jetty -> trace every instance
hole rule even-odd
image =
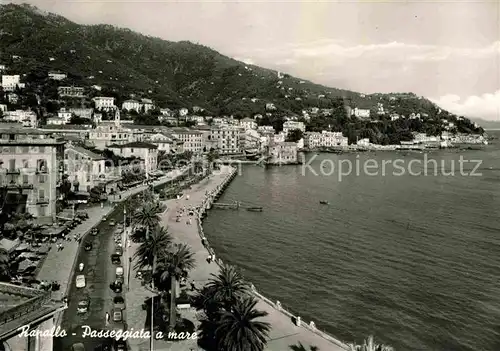
[[[212,204],[210,208],[219,209],[230,209],[234,210],[245,209],[249,211],[262,212],[263,208],[264,207],[258,206],[254,206],[242,204],[240,201],[235,201],[231,203],[221,203],[217,202]]]

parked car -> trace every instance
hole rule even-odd
[[[118,266],[118,268],[117,266],[115,270],[116,276],[117,277],[123,277],[124,273],[124,269],[123,266]]]
[[[82,313],[86,313],[88,310],[90,303],[90,299],[88,298],[84,298],[78,303],[77,312],[77,313],[81,314]]]
[[[115,293],[121,293],[123,289],[123,285],[121,281],[115,280],[116,281],[112,284],[112,288]]]
[[[91,251],[92,249],[92,243],[90,242],[86,242],[84,247],[85,251]]]
[[[121,260],[120,255],[119,255],[115,253],[116,254],[112,254],[111,257],[112,264],[120,264],[121,262]]]
[[[91,232],[91,235],[96,236],[99,234],[99,230],[97,228],[93,228]]]
[[[118,295],[114,297],[113,302],[114,308],[126,309],[125,308],[125,301],[122,296]]]
[[[116,322],[122,322],[123,318],[123,316],[122,309],[118,308],[114,308],[113,311],[113,321]]]
[[[111,220],[109,224],[111,226],[115,226],[116,222],[113,220]]]
[[[114,346],[116,351],[126,351],[127,349],[126,342],[123,340],[116,340],[115,344]]]
[[[76,287],[79,288],[84,288],[86,285],[85,276],[83,275],[77,275],[76,278]]]
[[[85,351],[85,347],[84,347],[83,343],[76,343],[72,345],[71,351]]]
[[[122,256],[123,254],[123,248],[120,246],[119,246],[115,248],[115,254]]]

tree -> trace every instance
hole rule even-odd
[[[0,251],[0,281],[9,281],[11,277],[12,274],[10,264],[11,261],[8,253],[5,249],[1,248]]]
[[[150,232],[153,228],[157,226],[160,221],[160,218],[157,211],[158,208],[156,202],[144,202],[142,206],[134,213],[133,220],[136,225],[144,227],[146,230],[146,240],[148,239]]]
[[[134,255],[134,259],[136,262],[135,269],[142,269],[146,267],[152,267],[154,272],[156,268],[155,266],[158,258],[163,258],[167,253],[167,248],[171,245],[172,239],[168,232],[166,228],[160,226],[156,226],[149,237],[147,237],[145,241],[141,243],[138,249]]]
[[[289,132],[286,139],[287,142],[295,142],[295,143],[299,141],[303,138],[304,135],[302,130],[298,129],[294,129]]]
[[[349,350],[350,351],[393,351],[393,347],[385,345],[381,344],[375,344],[373,336],[369,336],[364,342],[362,345],[348,344]]]
[[[222,311],[215,332],[215,337],[218,350],[245,351],[263,351],[267,342],[267,338],[271,328],[270,324],[256,319],[266,316],[268,312],[256,310],[257,300],[251,297],[247,297],[243,299],[238,299],[231,309]]]
[[[212,278],[207,285],[208,291],[212,294],[211,299],[219,304],[224,308],[230,310],[237,300],[247,295],[250,291],[248,283],[244,281],[242,274],[234,266],[224,265],[217,275],[212,274]]]
[[[188,245],[183,244],[179,244],[174,246],[173,250],[167,252],[164,258],[161,259],[158,263],[157,270],[160,274],[160,280],[165,281],[170,279],[170,315],[169,324],[170,330],[173,330],[176,324],[176,282],[187,276],[188,272],[195,267],[195,261],[193,253]]]

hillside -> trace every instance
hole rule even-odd
[[[301,115],[303,110],[310,107],[333,108],[336,113],[316,121],[312,129],[319,129],[335,124],[345,116],[345,109],[336,107],[346,106],[370,109],[375,116],[378,103],[383,103],[387,112],[409,115],[413,112],[424,114],[433,121],[445,118],[456,120],[455,116],[440,110],[430,101],[411,94],[379,94],[365,95],[355,92],[327,87],[252,65],[248,65],[225,56],[207,47],[189,42],[171,42],[107,25],[86,26],[77,24],[57,15],[45,13],[32,6],[7,4],[0,6],[0,63],[8,67],[7,74],[26,74],[23,79],[31,90],[40,97],[44,104],[54,98],[57,85],[47,79],[47,72],[58,69],[69,74],[63,85],[72,84],[89,88],[95,84],[103,88],[100,93],[88,88],[90,95],[116,96],[118,105],[132,94],[153,99],[158,106],[173,108],[199,106],[214,114],[231,114],[242,117],[264,114],[266,103],[274,103],[277,109],[273,114],[273,118],[280,115]],[[439,128],[423,128],[437,133]],[[343,125],[343,129],[360,127]],[[386,126],[382,133],[391,126]],[[411,128],[407,125],[400,128]]]

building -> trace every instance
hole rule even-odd
[[[95,102],[95,108],[99,110],[111,110],[116,108],[115,104],[114,106],[115,98],[113,97],[95,97],[91,100]]]
[[[106,160],[104,157],[82,147],[74,145],[68,145],[64,151],[64,170],[73,186],[73,191],[83,191],[90,192],[91,189],[100,184],[106,174]]]
[[[271,111],[276,110],[276,108],[274,104],[275,103],[266,103],[266,107],[265,105],[267,111]]]
[[[5,93],[6,92],[11,92],[15,90],[17,88],[21,89],[25,87],[25,84],[20,82],[20,75],[2,75],[2,87]]]
[[[143,132],[139,130],[130,128],[117,124],[113,121],[103,121],[97,125],[95,129],[92,129],[89,133],[89,141],[98,149],[103,150],[109,146],[109,145],[124,144],[143,140],[144,136]]]
[[[54,318],[57,314],[65,309],[66,305],[60,302],[53,300],[50,291],[44,291],[11,284],[5,283],[0,283],[0,299],[2,302],[2,308],[0,314],[0,349],[18,351],[24,350],[35,351],[51,351],[54,349],[52,336],[40,336],[41,333],[55,329]],[[36,335],[38,336],[26,336],[21,333],[27,334]]]
[[[145,141],[154,145],[158,147],[158,151],[160,152],[161,151],[168,154],[171,153],[176,152],[176,141],[174,137],[173,136],[169,136],[163,133],[154,133],[156,134],[149,135],[147,139]]]
[[[81,118],[92,119],[93,115],[93,109],[91,108],[69,108],[69,110],[68,111],[74,115],[79,117]]]
[[[253,129],[246,129],[246,130],[240,133],[240,149],[243,150],[253,150],[257,151],[261,149],[262,144],[261,141],[261,137],[260,133]]]
[[[48,77],[49,75],[49,79],[60,81],[66,79],[67,77],[68,76],[64,73],[60,72],[55,72],[49,72]]]
[[[273,126],[258,126],[257,129],[257,131],[261,133],[266,132],[272,132],[274,135],[275,131],[275,130]]]
[[[352,112],[353,115],[359,118],[369,118],[370,116],[370,110],[368,109],[361,109],[356,107]]]
[[[297,163],[298,159],[298,152],[296,143],[292,142],[283,142],[279,143],[274,143],[269,146],[268,157],[268,164],[293,164]]]
[[[154,108],[153,100],[144,98],[145,99],[141,99],[141,110],[145,113],[146,113]]]
[[[187,115],[189,111],[187,108],[182,108],[180,109],[179,110],[179,115],[180,117],[184,117],[187,116]]]
[[[285,142],[286,136],[287,135],[283,132],[279,132],[281,133],[275,134],[274,133],[273,138],[272,142],[277,143],[281,143]]]
[[[348,147],[348,138],[343,136],[342,132],[336,132],[322,131],[321,133],[315,132],[309,132],[305,134],[304,141],[304,146],[310,149],[322,148],[337,147]]]
[[[57,189],[63,170],[60,166],[64,156],[64,140],[51,137],[45,133],[41,133],[35,130],[27,130],[11,128],[0,130],[0,144],[1,150],[0,157],[1,167],[0,184],[7,187],[7,191],[12,191],[19,195],[14,197],[15,201],[12,205],[33,215],[39,223],[44,222],[53,222],[56,218],[56,202],[58,193]]]
[[[9,121],[21,123],[24,127],[30,128],[34,128],[37,127],[37,116],[35,112],[31,111],[19,110],[15,110],[17,111],[10,111],[4,112],[4,114],[3,119]]]
[[[58,93],[59,97],[70,97],[81,98],[85,97],[84,91],[84,87],[66,86],[62,86],[58,87]]]
[[[293,121],[286,121],[283,125],[283,131],[287,136],[292,130],[296,130],[297,129],[303,131],[301,132],[305,132],[305,125],[303,122]]]
[[[163,108],[159,110],[161,111],[160,112],[162,116],[171,117],[173,116],[173,111],[168,108]]]
[[[241,149],[240,138],[241,129],[237,127],[231,126],[221,126],[217,127],[213,127],[211,130],[210,138],[219,154],[234,154],[241,153]]]
[[[61,108],[58,112],[58,116],[56,117],[63,119],[67,125],[68,122],[69,123],[73,115],[72,112],[71,112],[65,108]]]
[[[142,142],[132,142],[127,144],[117,145],[111,145],[107,148],[117,155],[123,157],[129,158],[133,157],[138,158],[144,160],[145,172],[148,178],[150,174],[155,172],[157,168],[158,158],[158,147],[150,143]]]
[[[55,125],[63,125],[67,124],[66,120],[64,118],[56,117],[49,117],[47,118],[46,119],[46,125],[50,125],[48,126]]]
[[[137,112],[139,112],[141,107],[141,105],[138,101],[134,100],[125,100],[122,104],[122,110],[130,111],[134,110]]]
[[[183,142],[183,151],[190,151],[196,154],[203,152],[203,134],[199,131],[186,128],[173,128],[171,133],[174,137]]]
[[[257,124],[255,120],[250,118],[245,118],[240,121],[240,125],[246,130],[251,129],[255,129],[257,128]]]
[[[78,140],[83,142],[88,141],[90,131],[93,129],[89,127],[82,125],[68,125],[64,124],[62,125],[53,124],[49,125],[43,125],[39,127],[39,131],[53,136],[61,138]]]

